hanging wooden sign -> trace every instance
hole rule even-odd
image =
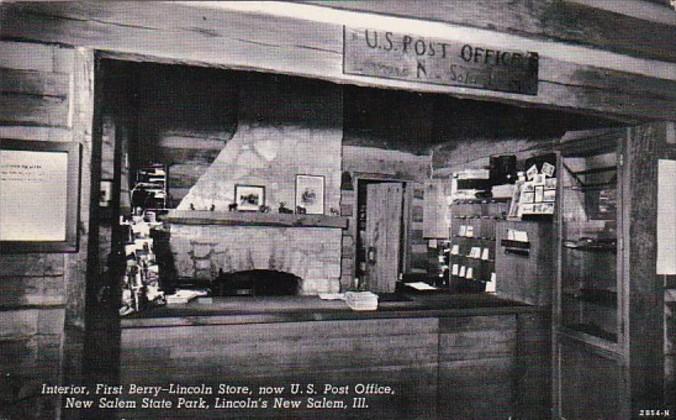
[[[538,54],[534,52],[507,50],[473,44],[378,30],[344,27],[343,73],[348,74],[442,85],[456,86],[531,95],[537,95],[538,87]]]

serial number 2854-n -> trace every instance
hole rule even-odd
[[[669,409],[640,409],[638,413],[639,417],[671,417],[671,413]]]

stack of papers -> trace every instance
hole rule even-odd
[[[344,300],[345,298],[343,293],[319,293],[319,298],[323,300]]]
[[[185,304],[200,296],[205,296],[209,293],[203,290],[192,290],[178,289],[174,294],[166,296],[167,304]]]
[[[355,311],[376,310],[378,306],[378,296],[371,292],[353,292],[349,291],[344,294],[345,296],[345,301],[350,308]]]
[[[412,283],[406,283],[406,286],[410,287],[416,290],[437,290],[437,288],[428,284],[424,282],[414,282]]]

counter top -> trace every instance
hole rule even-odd
[[[137,328],[200,325],[210,325],[341,320],[397,318],[444,317],[507,314],[543,311],[543,308],[503,299],[487,294],[453,294],[438,291],[434,292],[404,293],[381,295],[378,308],[374,311],[352,311],[343,301],[337,300],[329,301],[320,299],[316,296],[219,297],[213,298],[213,303],[200,303],[196,301],[186,304],[169,305],[150,309],[140,313],[129,315],[121,320],[121,328]]]

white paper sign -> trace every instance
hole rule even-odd
[[[484,248],[482,254],[481,259],[484,260],[488,260],[489,258],[489,248]]]
[[[676,274],[676,160],[664,160],[660,159],[658,163],[657,228],[657,274],[662,275],[671,275]]]
[[[0,241],[66,241],[66,227],[68,156],[66,152],[57,153],[11,150],[0,150]]]
[[[486,283],[486,287],[485,291],[489,293],[495,293],[496,291],[496,278],[495,273],[491,273],[491,277],[490,281]]]
[[[468,237],[473,237],[474,235],[474,227],[470,225],[466,227],[466,231],[465,236]]]

